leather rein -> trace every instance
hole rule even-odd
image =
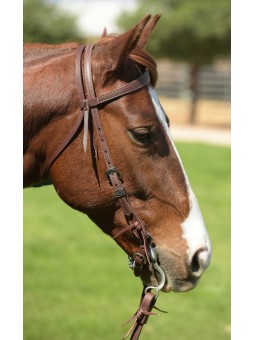
[[[158,263],[158,256],[152,238],[148,232],[144,223],[135,212],[130,203],[123,185],[123,181],[120,172],[114,165],[104,132],[99,113],[99,106],[141,89],[150,84],[150,77],[148,69],[138,78],[127,84],[113,91],[97,97],[94,88],[91,65],[93,44],[85,46],[81,45],[78,49],[76,55],[76,78],[79,91],[81,112],[75,124],[60,146],[48,159],[45,164],[44,169],[47,173],[52,164],[71,142],[83,122],[84,122],[84,132],[83,141],[85,152],[86,152],[89,127],[89,119],[91,119],[99,140],[106,167],[105,174],[114,190],[115,197],[119,202],[127,222],[127,226],[113,234],[113,239],[116,239],[126,232],[132,232],[137,241],[139,247],[138,251],[129,258],[129,266],[134,272],[135,276],[140,276],[143,267],[146,263],[158,279],[158,286],[154,286],[144,287],[139,307],[130,321],[134,319],[134,323],[126,335],[125,338],[132,332],[130,339],[134,340],[138,339],[142,329],[149,316],[155,314],[150,312],[154,306],[160,290],[162,289],[165,283],[165,275]],[[82,56],[85,48],[84,69],[84,82],[82,71]],[[97,151],[96,140],[93,135],[93,144],[95,156],[97,156]],[[152,290],[156,293],[155,295]]]

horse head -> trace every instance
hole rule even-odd
[[[154,88],[157,79],[156,62],[143,50],[159,18],[158,16],[147,16],[131,29],[120,35],[103,35],[92,51],[92,75],[96,95],[101,96],[125,85],[138,78],[148,68],[152,82],[148,86],[99,106],[99,113],[111,155],[114,163],[121,173],[124,187],[131,205],[143,221],[156,246],[158,261],[167,278],[162,291],[186,291],[193,288],[209,264],[211,255],[211,243],[198,204],[171,136],[168,119],[160,103]],[[79,111],[79,95],[75,80],[75,56],[72,50],[43,61],[51,80],[55,85],[50,92],[49,88],[42,90],[49,95],[41,105],[45,105],[47,113],[43,128],[35,129],[33,143],[28,143],[28,149],[35,159],[39,153],[42,167],[37,170],[40,178],[45,179],[49,175],[59,196],[71,207],[85,213],[108,235],[113,236],[126,227],[127,223],[119,203],[113,193],[113,189],[105,175],[105,165],[104,158],[100,149],[95,152],[93,139],[99,139],[94,132],[89,134],[86,154],[83,147],[83,130],[79,129],[67,147],[52,164],[48,173],[43,171],[43,164],[49,155],[69,131]],[[138,245],[132,233],[121,233],[115,240],[126,253],[131,256],[137,251]],[[141,279],[146,286],[157,284],[157,278],[149,266],[145,265],[141,273]],[[30,71],[37,75],[38,88],[47,85],[46,76],[42,75],[43,67],[39,76],[40,67],[31,65]],[[89,120],[89,130],[93,132],[93,122]],[[38,150],[40,144],[42,151],[36,153],[30,150]],[[50,109],[47,108],[46,100],[50,101]]]

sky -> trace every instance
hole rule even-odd
[[[114,21],[121,12],[125,10],[132,10],[136,8],[137,4],[137,0],[53,0],[51,1],[57,4],[70,13],[75,13],[78,17],[80,27],[85,33],[93,35],[100,35],[103,31],[104,27],[106,27],[108,33],[118,33],[118,30],[114,23]]]

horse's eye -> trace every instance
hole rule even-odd
[[[152,144],[153,142],[153,135],[152,131],[148,128],[143,127],[141,128],[137,128],[130,131],[131,135],[135,141],[141,145],[146,146],[148,146]]]

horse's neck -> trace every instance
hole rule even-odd
[[[39,61],[39,62],[44,58],[53,57],[75,51],[78,47],[80,43],[70,42],[72,43],[67,43],[55,45],[51,44],[46,44],[30,43],[24,44],[23,51],[23,60],[24,64],[26,64],[33,61]]]
[[[43,175],[41,171],[44,162],[53,147],[58,144],[63,134],[70,123],[66,117],[67,113],[71,113],[76,109],[72,108],[74,65],[74,56],[69,54],[47,59],[38,57],[33,64],[24,65],[24,186],[29,186],[41,180]]]

